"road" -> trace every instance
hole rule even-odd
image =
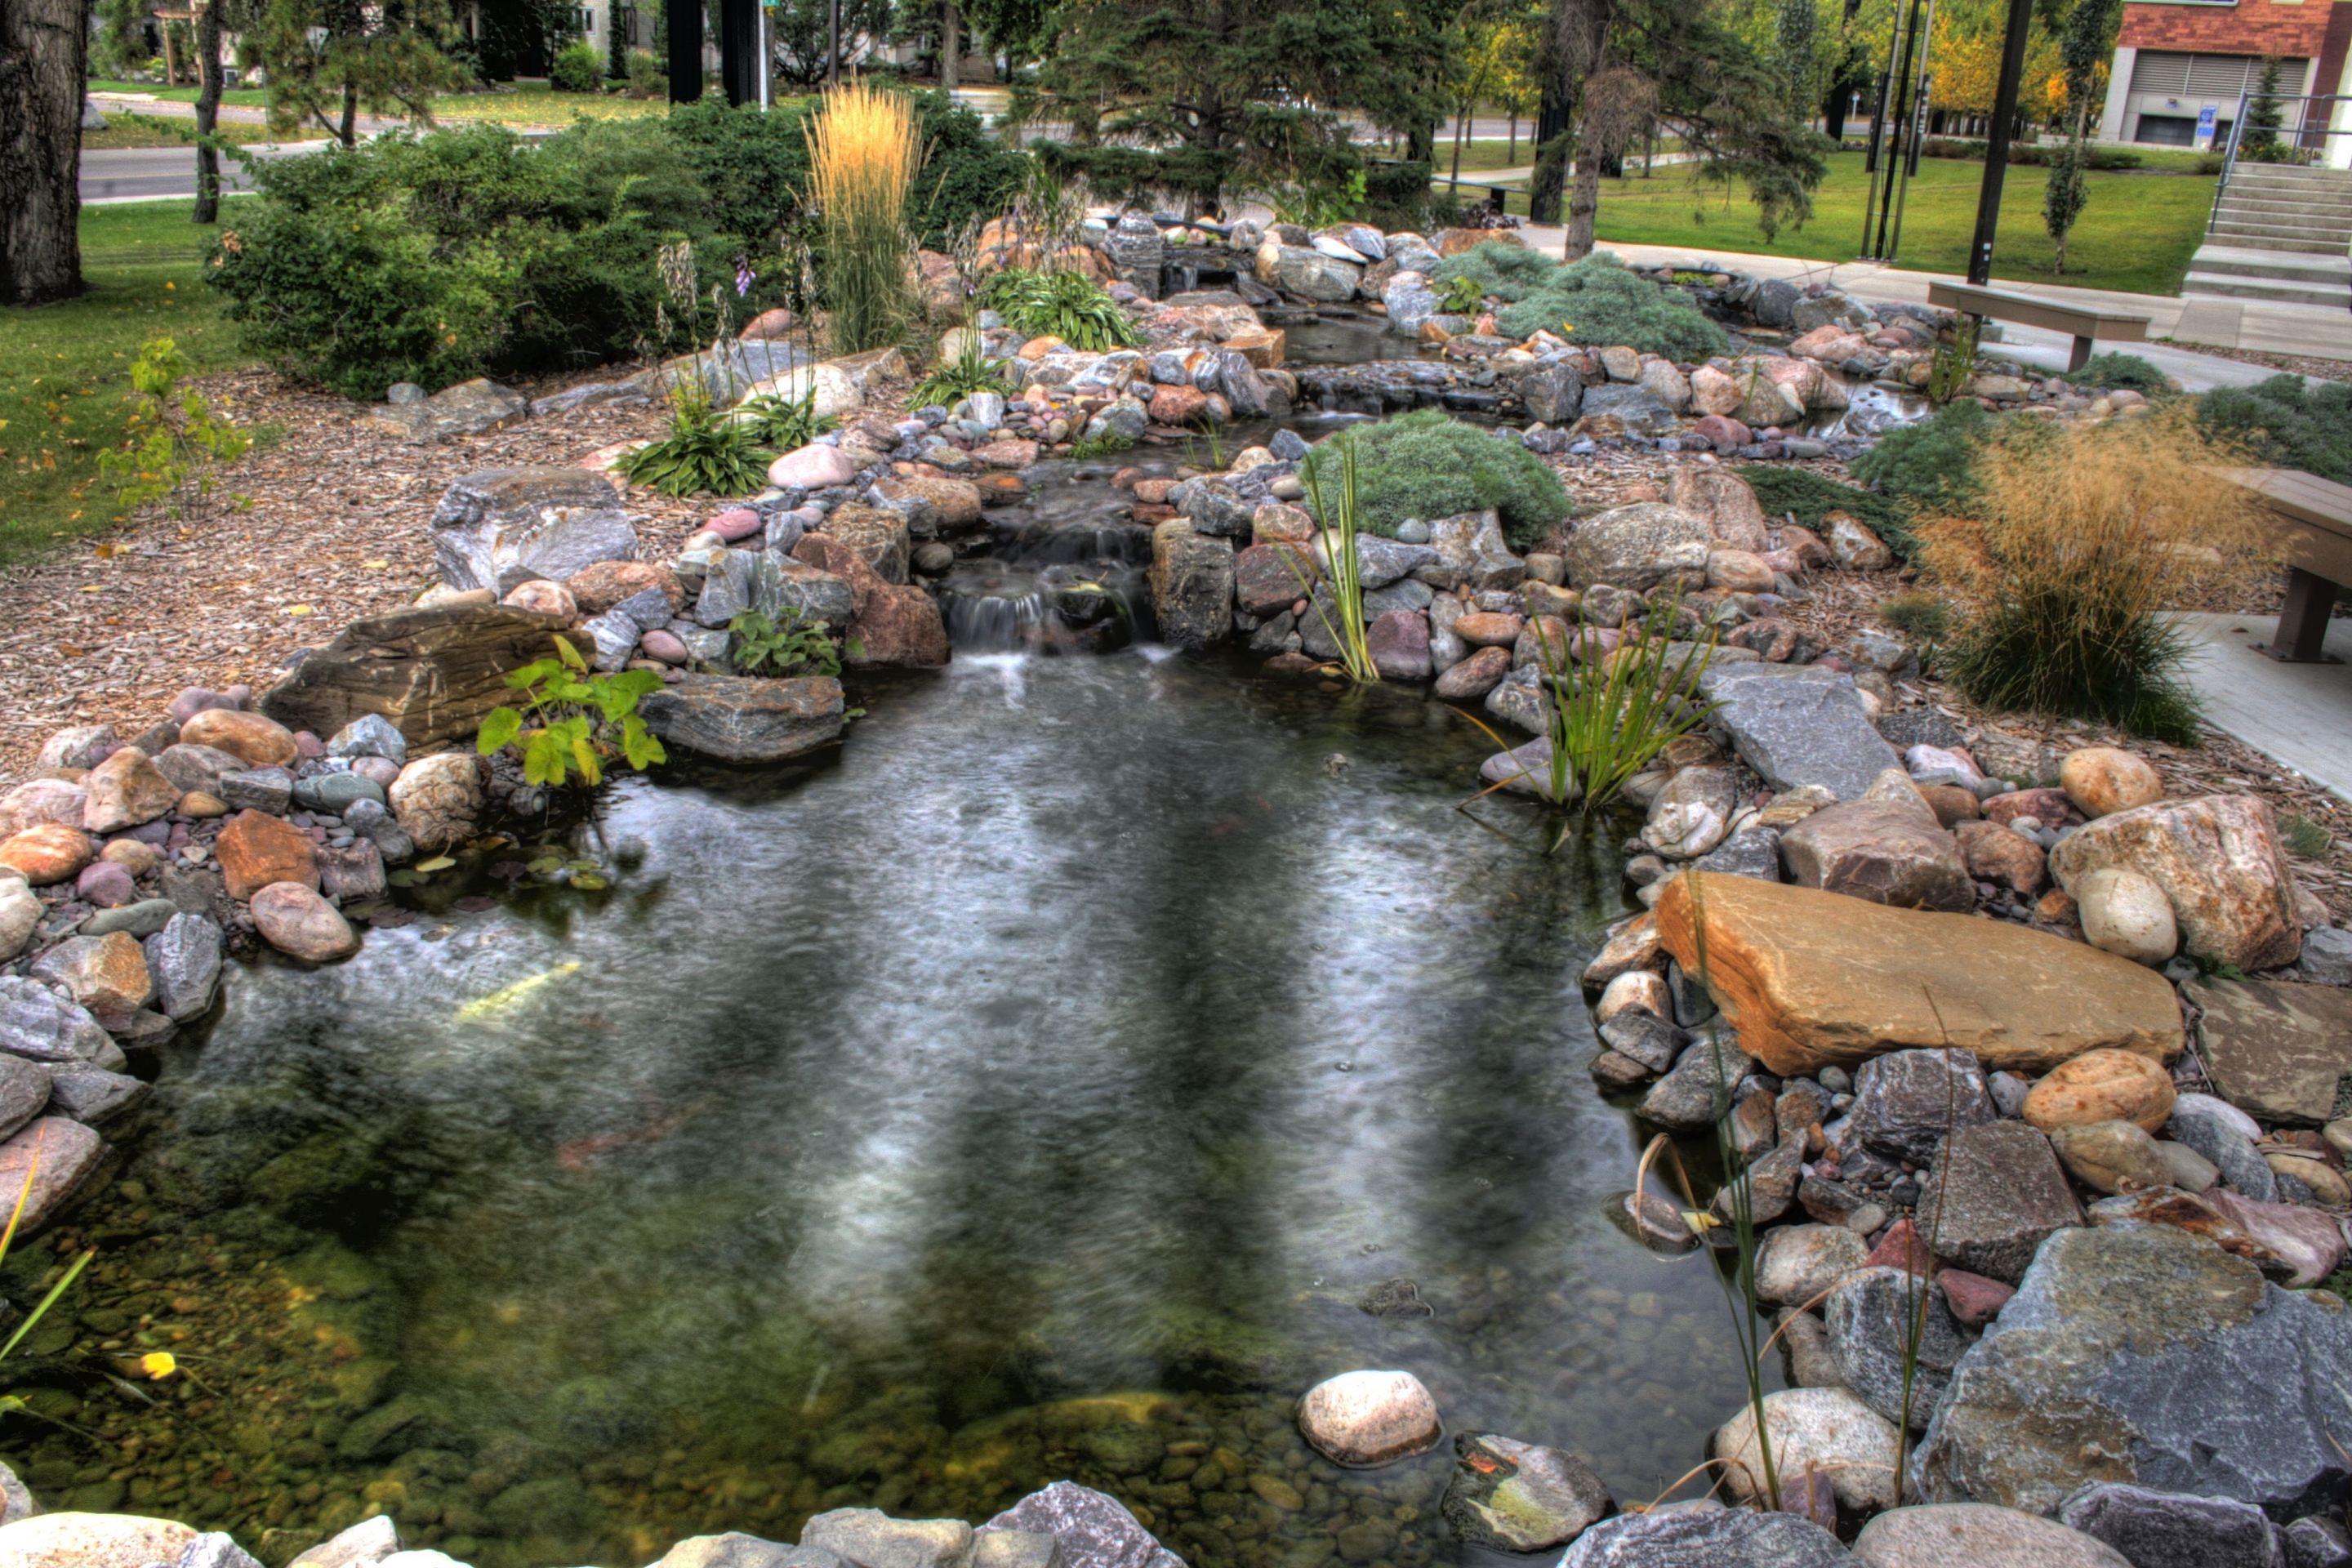
[[[153,149],[109,149],[86,152],[81,155],[79,186],[84,205],[194,196],[195,191],[195,150],[190,147]],[[257,146],[247,150],[264,157],[317,148],[327,143],[313,142]],[[251,182],[240,165],[224,159],[223,177],[225,189],[249,189]]]

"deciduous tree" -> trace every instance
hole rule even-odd
[[[83,289],[79,253],[79,163],[88,37],[85,0],[6,0],[0,4],[0,304],[32,304],[72,297]]]
[[[240,61],[266,71],[270,126],[281,132],[312,122],[353,146],[359,111],[403,114],[418,123],[431,123],[431,97],[464,85],[467,74],[438,47],[447,18],[439,0],[267,0],[240,46]]]

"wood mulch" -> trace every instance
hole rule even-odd
[[[21,781],[47,734],[67,724],[112,723],[127,736],[151,726],[184,687],[268,686],[296,649],[326,641],[353,619],[398,608],[435,582],[428,522],[447,484],[476,469],[530,464],[572,464],[603,445],[657,434],[666,410],[593,408],[420,447],[361,420],[364,405],[294,385],[271,373],[247,370],[203,379],[196,387],[239,417],[283,431],[224,474],[224,487],[252,499],[242,511],[215,500],[203,516],[178,521],[155,510],[100,541],[79,542],[53,560],[0,571],[0,789]],[[632,489],[626,499],[650,552],[672,552],[708,508]],[[569,382],[525,388],[541,396]]]

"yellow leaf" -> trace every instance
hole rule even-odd
[[[364,561],[362,564],[365,569],[373,570],[379,570],[386,568],[390,563],[385,560]]]
[[[313,613],[312,607],[307,605],[297,605],[288,607],[286,614],[297,616],[307,616]]]
[[[153,1380],[159,1381],[170,1375],[177,1370],[176,1357],[169,1352],[151,1352],[141,1357],[141,1368]]]
[[[452,868],[456,863],[451,857],[440,856],[417,863],[414,869],[422,872],[432,872]]]

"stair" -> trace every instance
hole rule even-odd
[[[2228,184],[2218,200],[2207,240],[2195,254],[2180,290],[2183,294],[2352,307],[2352,171],[2241,163],[2231,170]]]

